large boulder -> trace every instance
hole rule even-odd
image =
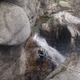
[[[54,15],[54,20],[56,20],[60,23],[59,24],[68,26],[67,27],[67,28],[71,34],[71,43],[74,44],[75,43],[75,39],[78,39],[76,40],[80,39],[80,26],[79,28],[80,24],[80,18],[77,17],[68,12],[65,11],[61,11],[55,14]]]
[[[55,14],[53,14],[52,19],[49,19],[46,23],[42,24],[42,26],[40,30],[42,36],[44,36],[47,40],[50,45],[53,46],[60,43],[61,45],[62,43],[65,44],[65,43],[68,44],[68,42],[71,46],[71,44],[75,44],[75,40],[76,41],[79,39],[80,35],[80,27],[79,29],[80,22],[80,18],[74,16],[70,13],[65,11],[61,11]]]
[[[40,28],[40,34],[41,34],[41,36],[43,36],[47,41],[49,45],[51,45],[52,47],[56,47],[56,48],[58,47],[61,48],[63,46],[63,43],[65,45],[66,44],[66,46],[65,47],[67,47],[68,44],[68,45],[71,39],[71,35],[68,29],[68,30],[66,25],[61,25],[57,21],[54,21],[54,19],[50,19],[49,21],[46,22],[47,22],[42,24],[42,27]],[[59,47],[60,45],[61,47]],[[67,35],[65,36],[65,35]],[[62,45],[62,46],[61,45]]]
[[[13,4],[8,3],[10,4],[6,3],[0,3],[0,44],[13,45],[21,44],[22,43],[26,41],[26,40],[29,36],[31,31],[30,27],[30,23],[28,18],[24,10],[20,7]]]
[[[21,7],[24,9],[28,16],[31,24],[29,25],[34,26],[36,19],[36,18],[40,13],[39,9],[40,11],[40,1],[36,0],[0,0],[3,2],[4,1],[5,2],[12,3]]]

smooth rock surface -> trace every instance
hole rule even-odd
[[[69,8],[71,8],[71,6],[68,1],[59,1],[59,5],[62,7]]]
[[[58,74],[53,78],[48,80],[80,80],[80,57],[76,64],[72,63],[72,61],[71,61],[70,66],[68,66],[66,71],[63,71]],[[71,64],[72,63],[72,64]],[[72,65],[73,64],[73,65]]]
[[[25,41],[29,36],[31,31],[30,26],[29,20],[25,12],[22,8],[12,4],[4,3],[0,3],[1,7],[0,5],[0,44],[13,45],[21,44],[21,43],[25,42]]]

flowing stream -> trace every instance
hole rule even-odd
[[[66,58],[61,54],[54,48],[52,48],[52,47],[48,45],[47,41],[42,37],[41,37],[36,33],[33,38],[33,39],[37,44],[39,46],[45,50],[46,50],[47,54],[50,58],[52,62],[56,63],[56,65],[58,65],[64,62]]]

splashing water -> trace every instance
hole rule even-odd
[[[66,58],[62,55],[54,48],[53,48],[50,46],[48,44],[45,39],[41,37],[37,34],[35,34],[33,38],[33,39],[37,44],[39,46],[45,50],[46,50],[47,54],[50,58],[52,62],[56,63],[56,65],[58,65],[64,62]]]

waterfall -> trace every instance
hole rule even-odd
[[[50,58],[52,62],[56,63],[56,65],[58,65],[64,62],[66,58],[62,55],[58,52],[60,51],[58,51],[54,48],[52,48],[52,47],[48,45],[47,41],[42,37],[41,37],[36,33],[33,38],[33,39],[36,43],[36,44],[45,50],[46,50],[47,54]]]

